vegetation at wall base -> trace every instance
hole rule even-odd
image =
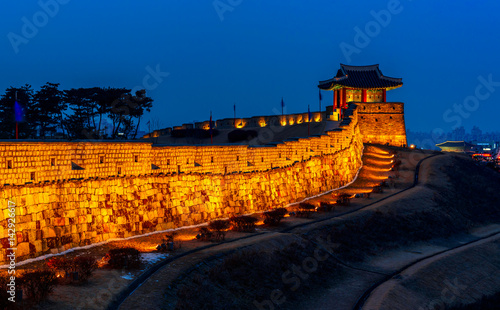
[[[109,267],[115,269],[137,269],[141,267],[142,263],[140,253],[137,249],[133,248],[118,248],[116,249],[111,249],[105,256],[104,260],[107,261]]]

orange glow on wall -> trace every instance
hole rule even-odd
[[[332,131],[320,137],[311,137],[284,143],[278,146],[253,148],[246,145],[205,146],[154,146],[148,142],[119,143],[57,142],[0,142],[0,162],[4,158],[4,182],[12,184],[0,187],[0,204],[7,205],[9,199],[18,202],[20,214],[27,222],[15,227],[27,238],[18,244],[17,257],[21,260],[49,252],[58,253],[76,246],[95,243],[115,238],[124,238],[146,233],[205,223],[213,219],[261,211],[271,206],[278,208],[331,188],[341,187],[352,180],[360,166],[363,147],[356,110],[353,111],[351,122],[342,127],[343,131]],[[23,154],[12,158],[12,168],[7,170],[9,154],[16,153]],[[246,120],[236,119],[237,129],[247,126]],[[293,119],[301,124],[308,114],[302,114]],[[36,182],[30,181],[30,171],[36,171]],[[0,249],[0,260],[5,258],[5,249]],[[267,126],[265,119],[259,119],[259,126]],[[5,220],[6,214],[0,212],[0,221]],[[72,162],[83,169],[72,169]],[[118,166],[121,174],[117,176]],[[34,184],[24,185],[27,181]]]

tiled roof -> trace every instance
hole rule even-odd
[[[344,87],[353,88],[378,89],[393,89],[402,86],[402,78],[385,77],[380,70],[378,64],[367,66],[352,66],[340,64],[341,67],[334,78],[324,81],[320,81],[318,87],[324,90],[331,90]]]
[[[475,146],[475,145],[462,141],[448,141],[435,145],[442,148],[443,147],[471,147]]]

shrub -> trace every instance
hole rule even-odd
[[[56,271],[64,271],[66,277],[68,275],[73,271],[74,271],[74,265],[73,260],[62,256],[63,257],[53,257],[49,259],[46,263],[46,264],[51,270]]]
[[[32,300],[38,303],[46,297],[53,289],[57,283],[57,279],[54,271],[48,270],[41,270],[37,271],[32,271],[24,274],[22,278],[22,283],[21,285],[26,293],[30,296]]]
[[[220,241],[225,239],[225,235],[230,226],[230,224],[229,220],[215,220],[211,222],[210,222],[208,226],[209,229],[214,232],[214,237],[216,241]]]
[[[141,260],[140,253],[137,249],[133,248],[121,248],[117,249],[111,249],[106,255],[104,259],[108,262],[108,264],[111,268],[120,269],[138,269],[141,265]]]
[[[255,224],[258,220],[256,218],[249,216],[241,215],[243,216],[232,217],[231,216],[230,221],[233,227],[233,230],[245,232],[253,232],[255,229]]]
[[[247,130],[237,129],[228,133],[228,141],[231,142],[237,142],[251,139],[257,137],[258,133],[254,130]]]
[[[265,218],[264,223],[272,226],[276,226],[280,224],[281,220],[285,216],[287,212],[287,208],[277,208],[277,209],[270,211],[264,212],[263,214]]]
[[[68,282],[67,278],[71,272],[78,272],[79,282],[86,282],[98,266],[96,259],[90,256],[78,256],[72,259],[64,257],[54,257],[48,260],[46,264],[52,271],[57,272],[63,271],[65,273],[64,278],[58,279],[63,282]]]
[[[321,201],[323,202],[320,202],[320,207],[318,209],[319,212],[329,212],[333,210],[334,208],[334,204],[332,204],[325,202]]]
[[[173,232],[165,235],[166,239],[166,242],[175,242],[175,237],[176,237],[178,233],[177,232]]]
[[[299,208],[302,209],[309,211],[314,211],[316,208],[316,206],[312,204],[303,202],[299,204]]]
[[[98,267],[97,261],[94,257],[90,256],[79,256],[74,258],[73,262],[75,269],[78,273],[80,283],[81,282],[85,282],[89,279],[92,274]]]
[[[336,201],[337,204],[344,206],[348,206],[350,205],[350,201],[351,197],[349,194],[343,193],[339,195],[337,200]]]
[[[201,227],[198,231],[198,236],[197,234],[196,238],[203,241],[209,241],[212,239],[213,235],[213,233],[206,227]]]

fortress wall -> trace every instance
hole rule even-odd
[[[4,187],[0,192],[0,203],[7,206],[8,200],[16,201],[16,226],[18,245],[17,255],[19,260],[47,253],[56,253],[73,247],[160,230],[196,224],[218,218],[284,206],[288,203],[299,201],[305,197],[344,185],[353,179],[361,163],[362,144],[360,136],[353,137],[348,147],[333,154],[314,157],[287,167],[252,173],[214,174],[184,173],[179,174],[118,177],[94,180],[89,179],[55,183]],[[5,209],[0,216],[0,236],[7,236],[7,213]],[[3,238],[0,259],[5,260],[5,250],[8,246],[8,238]]]
[[[57,253],[73,247],[90,244],[114,238],[121,238],[151,232],[201,223],[218,218],[276,208],[328,190],[342,186],[351,181],[360,167],[363,146],[355,110],[349,124],[343,125],[341,130],[333,131],[321,136],[288,141],[270,147],[226,146],[197,146],[153,147],[147,143],[51,143],[13,142],[0,144],[1,152],[13,161],[13,167],[2,172],[3,183],[24,182],[29,171],[36,170],[37,178],[45,178],[49,182],[0,186],[0,205],[5,206],[0,214],[0,262],[6,262],[6,248],[10,247],[8,241],[8,200],[16,203],[17,261],[49,253]],[[71,170],[71,161],[80,164],[86,170]],[[151,171],[151,163],[159,165],[161,169]],[[118,176],[115,171],[120,166],[123,172]],[[54,156],[56,160],[53,167],[50,161]],[[179,165],[182,173],[176,173]],[[21,177],[12,172],[20,173]]]
[[[399,102],[379,102],[375,103],[354,103],[358,106],[357,110],[359,115],[360,129],[364,143],[389,144],[389,145],[400,146],[407,145],[404,115],[404,104]]]
[[[215,173],[247,172],[287,166],[296,161],[306,160],[313,156],[324,154],[331,154],[339,150],[347,141],[344,135],[351,136],[353,131],[346,127],[343,134],[336,132],[332,135],[324,135],[317,137],[303,138],[274,145],[257,147],[244,145],[208,146],[153,146],[149,143],[131,142],[0,142],[0,185],[23,185],[27,183],[54,182],[72,179],[133,175],[156,173],[176,173],[180,172]],[[340,139],[343,143],[334,143]],[[154,164],[158,169],[152,169]]]

